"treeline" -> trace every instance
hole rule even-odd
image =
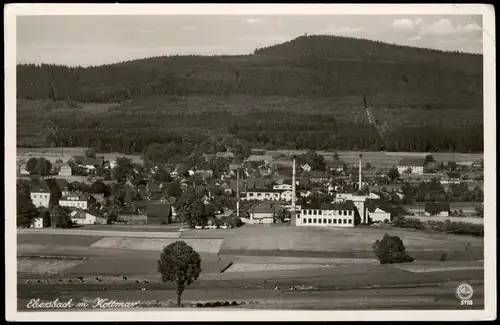
[[[391,45],[363,40],[347,39],[325,36],[302,38],[268,49],[258,50],[255,55],[231,57],[227,56],[215,57],[186,56],[160,57],[89,68],[48,65],[18,65],[17,70],[17,98],[64,100],[70,99],[79,102],[122,102],[137,98],[158,95],[173,95],[177,96],[206,95],[228,96],[242,94],[261,96],[282,95],[292,97],[303,96],[336,98],[351,95],[359,97],[364,93],[380,96],[390,103],[401,97],[412,99],[412,107],[432,109],[448,108],[453,109],[471,108],[480,111],[482,107],[482,56],[439,52]]]
[[[216,118],[210,114],[188,114],[184,116],[164,114],[160,119],[153,114],[138,114],[133,116],[113,113],[89,115],[84,118],[72,118],[68,115],[51,118],[53,129],[42,137],[33,133],[29,126],[21,126],[18,132],[18,145],[26,147],[34,146],[45,147],[94,147],[99,152],[120,152],[126,154],[142,153],[151,143],[159,143],[166,147],[166,152],[171,156],[188,156],[194,152],[201,153],[215,153],[229,147],[239,148],[240,153],[248,152],[249,148],[282,149],[343,150],[379,150],[421,152],[483,152],[483,125],[471,125],[459,128],[454,126],[448,127],[429,126],[400,128],[384,134],[385,144],[381,139],[372,124],[359,124],[336,121],[334,117],[322,114],[298,114],[274,112],[258,112],[242,115],[216,114]],[[205,141],[213,135],[225,135],[226,146],[221,140],[210,142]]]

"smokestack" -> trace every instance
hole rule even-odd
[[[237,214],[238,219],[239,218],[239,214],[240,208],[239,210],[240,201],[240,197],[239,190],[240,192],[239,183],[239,167],[237,170],[237,200],[236,204]]]
[[[362,187],[362,154],[359,154],[359,173],[358,177],[359,175],[358,191],[361,191]]]
[[[291,221],[294,226],[296,224],[296,220],[295,216],[296,212],[296,176],[295,157],[293,160],[293,164],[292,183],[292,190],[291,215]]]

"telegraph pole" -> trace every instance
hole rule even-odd
[[[239,219],[240,205],[240,198],[239,177],[239,167],[237,170],[237,200],[236,204],[237,216]]]
[[[293,164],[292,183],[292,193],[291,212],[291,223],[292,225],[296,225],[296,174],[295,157],[293,160]]]

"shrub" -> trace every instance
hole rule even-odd
[[[426,228],[424,223],[420,220],[417,218],[406,218],[402,216],[397,216],[399,217],[395,217],[391,224],[396,227],[405,228],[409,228],[413,229],[422,230]]]
[[[199,307],[203,307],[203,304],[201,303],[196,303],[196,305],[195,306],[199,308]]]
[[[219,301],[217,301],[213,303],[212,304],[213,307],[218,307],[222,306],[222,303]]]
[[[428,221],[427,223],[431,229],[435,230],[435,231],[453,234],[469,235],[476,236],[484,236],[484,226],[480,224],[475,224],[463,222],[452,222],[448,220],[443,221]]]
[[[228,306],[231,304],[227,301],[226,301],[221,304],[224,306]]]
[[[230,304],[233,306],[237,306],[238,304],[238,302],[234,301]]]
[[[381,264],[387,264],[400,263],[413,262],[414,258],[408,255],[405,251],[405,247],[401,239],[397,236],[390,236],[386,233],[382,239],[383,240],[377,240],[373,245],[373,249],[375,254],[379,260]]]

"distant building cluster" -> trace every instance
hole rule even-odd
[[[364,166],[361,160],[356,164],[348,164],[331,156],[324,159],[322,167],[318,168],[314,162],[296,162],[294,175],[293,158],[280,151],[268,151],[254,148],[246,159],[238,161],[231,150],[214,154],[204,154],[200,156],[206,163],[201,169],[186,162],[136,166],[123,182],[138,194],[131,201],[119,209],[115,222],[142,224],[175,222],[177,217],[175,206],[176,198],[169,190],[176,181],[182,193],[189,188],[202,188],[204,194],[202,202],[211,204],[217,196],[234,198],[245,204],[245,210],[235,212],[235,206],[224,206],[225,211],[232,211],[232,215],[238,214],[244,222],[254,224],[267,224],[290,221],[294,226],[345,227],[355,227],[356,225],[390,221],[396,210],[388,202],[395,199],[403,202],[407,195],[401,189],[402,181],[412,183],[427,182],[437,177],[441,183],[449,186],[478,180],[482,175],[482,161],[474,162],[468,170],[461,169],[443,170],[429,173],[427,169],[440,167],[438,163],[426,161],[424,157],[402,158],[392,167],[378,167]],[[107,161],[102,158],[87,158],[83,156],[73,156],[67,162],[63,162],[52,175],[45,177],[55,179],[61,194],[57,199],[51,196],[51,190],[45,181],[34,182],[29,194],[35,207],[49,208],[56,201],[59,206],[69,208],[71,220],[78,225],[106,224],[109,216],[105,208],[112,198],[102,194],[73,189],[69,191],[68,183],[76,181],[91,185],[98,181],[110,186],[118,181],[110,178],[111,171],[118,165],[116,160]],[[454,209],[447,202],[426,202],[419,207],[407,207],[408,213],[430,216],[449,216]],[[209,169],[217,159],[223,159],[227,164],[213,169]],[[20,164],[19,178],[26,177],[26,165]],[[393,179],[388,176],[390,169],[397,170],[398,176]],[[158,180],[159,173],[167,173],[169,180]],[[43,227],[43,222],[37,219],[32,227]],[[86,175],[75,175],[75,169],[82,169]],[[323,196],[324,203],[314,203],[318,196]],[[460,207],[460,211],[472,212],[470,207]],[[218,211],[219,217],[226,212]]]

